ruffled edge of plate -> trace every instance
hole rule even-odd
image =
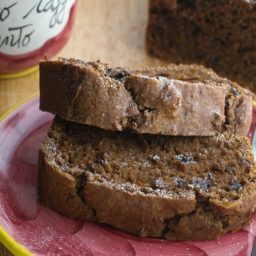
[[[21,256],[32,256],[33,254],[25,247],[21,244],[19,243],[13,238],[0,226],[0,241],[6,248],[8,250],[14,255]]]
[[[11,236],[8,233],[0,224],[0,241],[13,255],[18,256],[32,256],[33,254],[28,249],[18,242]],[[13,106],[3,114],[0,117],[0,122],[6,119],[10,114],[29,101],[35,97],[39,95],[39,93],[37,93],[30,95],[30,96],[18,103]]]

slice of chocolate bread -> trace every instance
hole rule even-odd
[[[190,136],[205,136],[214,135],[225,130],[240,134],[247,135],[251,123],[252,105],[252,93],[234,83],[219,77],[212,71],[196,65],[171,65],[160,68],[147,68],[139,70],[131,70],[120,68],[111,68],[107,65],[99,62],[91,62],[85,63],[79,60],[71,59],[60,59],[56,61],[46,61],[40,63],[40,106],[41,110],[52,112],[66,120],[96,126],[108,130],[131,130],[141,133]]]
[[[40,174],[39,181],[39,196],[43,204],[67,216],[84,221],[91,221],[107,224],[118,229],[141,236],[160,237],[177,240],[207,240],[219,238],[223,233],[237,230],[249,222],[256,206],[256,168],[251,150],[250,142],[247,138],[229,133],[225,133],[210,137],[181,137],[135,134],[127,131],[121,132],[114,132],[102,130],[98,128],[62,121],[56,118],[41,146],[39,161]]]
[[[150,0],[149,17],[146,40],[149,52],[157,56],[175,63],[194,63],[203,64],[214,69],[221,75],[238,82],[256,92],[256,6],[255,1],[245,0],[179,0]]]

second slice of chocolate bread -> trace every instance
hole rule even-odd
[[[63,121],[56,118],[41,146],[39,162],[40,175],[39,182],[39,196],[43,204],[69,217],[76,218],[83,221],[91,221],[108,224],[113,227],[139,236],[162,237],[174,240],[209,240],[218,238],[224,233],[237,230],[249,222],[256,208],[256,167],[248,138],[232,134],[228,132],[210,137],[178,137],[154,135],[142,135],[129,132],[117,132],[105,131],[98,128]]]

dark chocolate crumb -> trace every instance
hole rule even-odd
[[[225,172],[231,174],[235,173],[234,172],[234,167],[228,165],[228,166],[225,167]]]
[[[187,184],[187,183],[184,179],[177,177],[175,177],[174,180],[176,184],[176,185],[178,188],[182,188],[186,186]]]
[[[231,185],[230,186],[231,190],[233,190],[237,191],[241,189],[242,187],[241,183],[237,181],[233,181]]]
[[[188,164],[193,163],[194,161],[193,157],[191,156],[189,156],[185,154],[178,154],[180,155],[176,155],[175,158],[176,159],[183,163]]]
[[[250,165],[250,162],[248,160],[244,159],[242,159],[241,162],[241,164],[246,170],[249,169]]]
[[[168,73],[160,73],[155,77],[158,79],[162,77],[168,77]]]
[[[205,211],[209,211],[210,210],[210,206],[207,202],[203,207]]]
[[[174,217],[168,220],[168,227],[170,227],[177,226],[177,225],[182,217],[179,215],[175,215]]]
[[[201,189],[205,191],[208,191],[211,186],[211,182],[209,180],[201,178],[193,178],[192,181],[192,185],[196,188]]]
[[[129,73],[127,70],[121,68],[113,69],[109,68],[108,70],[107,68],[107,74],[112,78],[116,80],[122,81]]]
[[[82,174],[76,177],[76,189],[77,195],[82,199],[80,200],[84,201],[84,186],[86,178],[85,173],[82,173]]]
[[[230,92],[235,96],[239,96],[240,94],[240,93],[236,88],[232,86],[230,89]]]
[[[212,168],[212,171],[216,173],[217,172],[222,172],[222,168],[221,167],[218,163],[215,163],[213,164],[211,170]]]
[[[165,186],[162,178],[160,178],[152,180],[151,185],[152,188],[155,189],[163,189]]]

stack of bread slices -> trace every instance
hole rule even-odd
[[[236,231],[249,222],[256,208],[256,167],[249,140],[246,136],[250,128],[252,112],[252,93],[235,83],[220,77],[211,70],[197,65],[170,65],[165,67],[131,70],[120,68],[112,68],[100,62],[84,62],[79,60],[61,58],[56,61],[45,61],[40,63],[40,109],[56,115],[51,127],[41,145],[39,157],[39,195],[42,203],[66,216],[80,220],[107,224],[117,229],[140,236],[159,237],[174,240],[205,240],[218,239],[223,233]]]

